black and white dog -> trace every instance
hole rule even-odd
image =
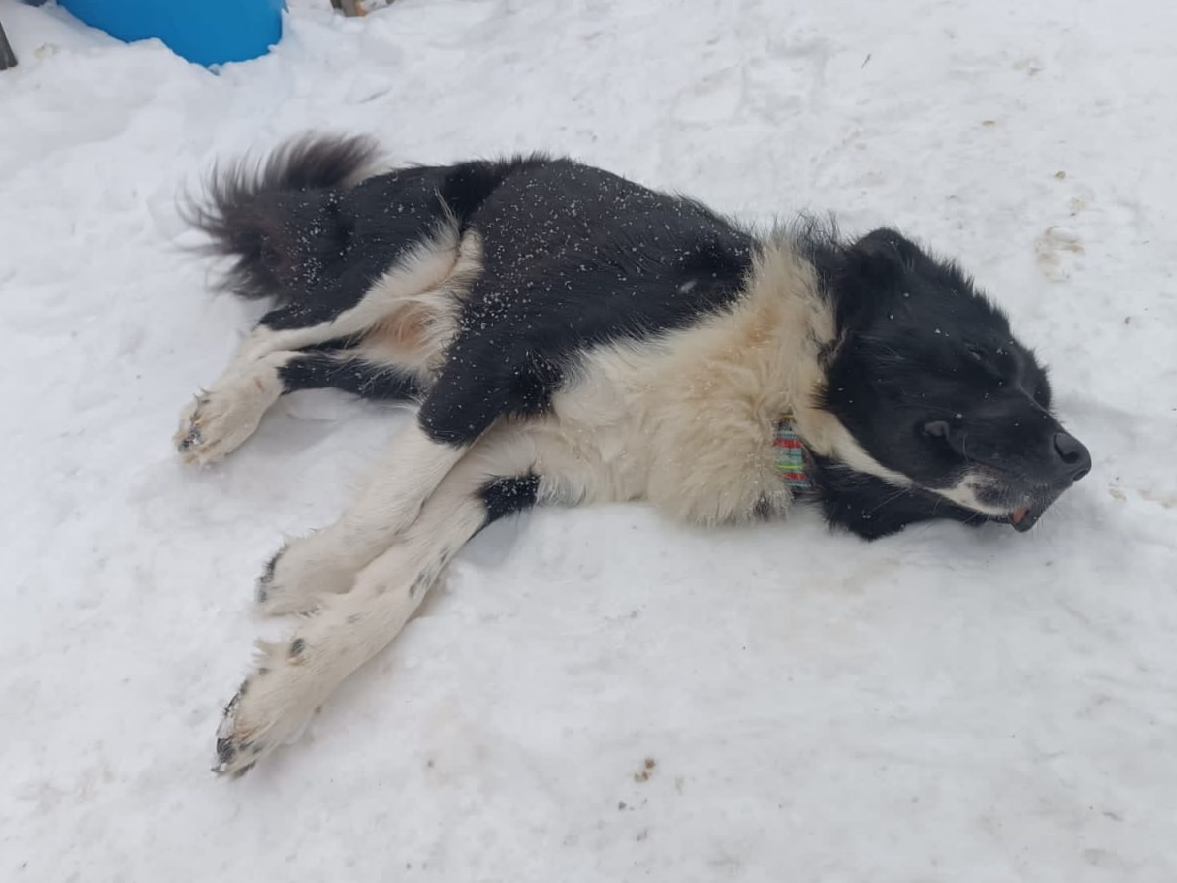
[[[955,265],[937,260],[894,230],[880,229],[852,242],[815,223],[757,236],[689,199],[658,193],[596,168],[540,155],[381,171],[376,144],[365,138],[310,136],[285,144],[256,169],[243,162],[213,174],[208,201],[192,206],[191,219],[232,262],[226,281],[240,295],[274,302],[221,377],[184,412],[175,442],[187,461],[210,464],[246,441],[269,406],[288,390],[332,386],[366,397],[417,401],[420,409],[338,522],[286,546],[269,562],[256,587],[261,611],[307,613],[290,642],[263,646],[257,667],[226,707],[217,742],[220,772],[240,773],[296,734],[333,689],[395,637],[454,555],[490,521],[534,505],[644,500],[685,522],[714,524],[783,517],[797,498],[814,501],[830,523],[871,540],[937,517],[1029,529],[1058,496],[1091,468],[1089,452],[1054,419],[1046,372],[1012,334],[1007,320]]]

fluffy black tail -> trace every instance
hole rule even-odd
[[[294,291],[314,286],[321,264],[318,255],[325,247],[338,255],[348,233],[333,209],[332,189],[353,185],[374,167],[379,150],[376,142],[368,137],[310,134],[288,141],[273,151],[262,163],[243,159],[224,167],[215,166],[208,178],[205,197],[201,200],[189,198],[181,210],[188,222],[211,235],[210,252],[233,259],[225,275],[225,286],[244,297],[289,300]]]

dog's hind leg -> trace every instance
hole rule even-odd
[[[444,324],[453,318],[443,314],[451,304],[445,283],[457,271],[462,271],[475,258],[465,253],[478,250],[476,240],[459,246],[456,230],[446,229],[406,250],[389,269],[359,297],[344,298],[339,291],[324,292],[320,297],[276,309],[264,316],[214,384],[183,409],[174,441],[186,461],[201,465],[219,460],[250,437],[264,414],[284,390],[280,372],[289,363],[297,364],[295,351],[351,338],[353,343],[366,332],[382,324],[408,304],[425,302],[434,323]],[[323,377],[323,370],[301,372],[306,378]],[[419,320],[420,309],[412,314]]]
[[[401,630],[454,555],[490,521],[535,505],[541,482],[530,471],[535,449],[509,432],[477,447],[444,478],[407,532],[359,573],[349,593],[318,598],[317,609],[304,619],[288,643],[260,645],[261,655],[256,668],[226,707],[217,738],[218,773],[241,773],[279,746],[297,736],[309,718],[343,680],[387,645]],[[420,440],[405,439],[406,454]]]
[[[431,232],[427,228],[417,237],[402,245],[382,274],[372,284],[371,269],[360,264],[343,276],[336,284],[312,297],[300,295],[294,303],[276,309],[265,315],[239,349],[232,362],[256,360],[273,351],[300,349],[321,345],[330,341],[362,334],[407,302],[441,289],[455,272],[467,272],[467,265],[479,258],[479,241],[473,236],[463,241],[456,226],[443,218]]]
[[[278,351],[241,365],[235,374],[224,377],[213,389],[196,396],[183,413],[175,444],[187,462],[200,464],[214,461],[238,447],[253,434],[266,411],[281,395],[301,389],[336,388],[371,399],[408,400],[418,395],[419,385],[412,372],[391,364],[379,363],[346,349],[320,349],[297,352]]]

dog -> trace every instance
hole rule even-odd
[[[890,228],[845,239],[831,222],[805,219],[757,234],[689,198],[657,192],[601,169],[545,154],[398,168],[381,163],[379,142],[366,136],[309,133],[281,144],[262,162],[243,159],[213,171],[204,196],[187,201],[185,215],[226,262],[226,287],[271,305],[218,380],[184,409],[175,442],[185,461],[210,464],[246,442],[271,404],[293,389],[337,388],[368,399],[410,401],[417,410],[348,509],[329,527],[287,544],[267,563],[255,590],[261,612],[306,614],[289,642],[261,645],[257,665],[225,708],[217,736],[217,772],[238,776],[293,737],[340,683],[393,639],[462,546],[494,520],[542,504],[644,501],[677,520],[706,526],[783,518],[797,502],[816,506],[830,525],[872,541],[927,519],[1006,524],[1024,532],[1092,466],[1089,451],[1053,416],[1047,371],[1012,332],[1007,318],[960,269]]]

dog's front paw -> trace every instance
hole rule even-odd
[[[202,436],[197,419],[197,414],[208,401],[208,391],[203,391],[197,395],[182,409],[177,430],[173,437],[173,441],[176,448],[187,460],[189,452],[199,447],[202,441]]]
[[[276,393],[261,383],[246,381],[232,386],[214,388],[197,396],[183,409],[174,441],[185,462],[196,465],[203,465],[217,461],[244,443],[255,431],[265,411],[277,397]]]
[[[281,746],[299,738],[324,698],[314,669],[306,665],[307,641],[296,637],[287,645],[258,642],[262,657],[255,672],[248,677],[224,709],[216,740],[217,764],[212,768],[215,773],[236,777],[248,772],[259,761]]]
[[[351,587],[354,576],[352,569],[334,563],[335,556],[322,534],[314,534],[287,544],[270,559],[256,583],[255,600],[259,611],[265,614],[308,613],[320,607],[324,596],[346,592]]]

